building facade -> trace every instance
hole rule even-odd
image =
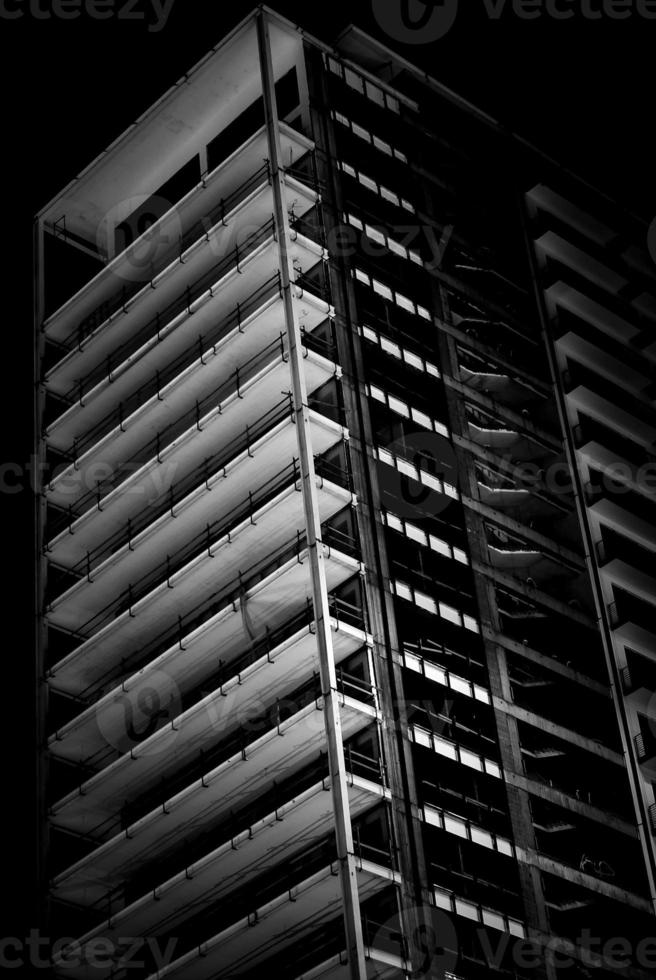
[[[331,48],[266,8],[258,8],[42,211],[37,218],[37,440],[44,476],[38,497],[38,673],[43,921],[58,943],[51,956],[59,977],[253,978],[269,972],[296,978],[649,978],[656,963],[654,662],[656,651],[655,268],[647,253],[647,227],[372,38],[350,28]]]

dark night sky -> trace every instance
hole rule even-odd
[[[651,184],[656,155],[653,139],[656,44],[656,20],[646,21],[635,12],[628,20],[590,20],[580,16],[560,22],[544,16],[530,22],[513,14],[510,0],[500,20],[485,15],[484,0],[461,0],[455,25],[445,37],[430,44],[397,45],[401,53],[476,103],[650,219],[656,210],[656,194]],[[254,6],[251,0],[172,0],[171,16],[161,32],[149,32],[145,21],[80,19],[76,21],[20,19],[3,24],[4,43],[15,53],[9,90],[20,97],[20,116],[27,129],[26,149],[40,170],[34,186],[34,205],[42,204],[120,133]],[[270,6],[328,40],[351,20],[389,42],[372,15],[372,0],[316,4],[308,0],[273,0]],[[152,0],[134,0],[152,22]],[[583,0],[559,0],[560,7],[582,10]],[[29,95],[28,81],[37,69],[39,81]],[[599,9],[610,0],[586,0]],[[16,5],[31,0],[6,0]],[[116,0],[117,11],[127,0]],[[38,0],[44,7],[53,0]],[[392,6],[402,0],[386,0]]]
[[[31,268],[31,216],[146,109],[254,6],[251,0],[174,0],[168,23],[159,33],[149,32],[144,20],[36,19],[29,9],[51,10],[54,0],[0,0],[0,10],[22,10],[21,19],[0,19],[2,89],[4,258],[15,268],[3,278],[3,393],[5,401],[2,460],[25,464],[30,454],[32,381]],[[589,20],[579,15],[567,21],[519,19],[509,8],[498,21],[485,16],[484,0],[460,0],[460,11],[452,31],[431,45],[396,46],[401,53],[606,191],[650,223],[656,213],[654,120],[656,20],[644,20],[635,11],[627,20]],[[7,621],[18,625],[24,638],[3,651],[16,668],[15,695],[8,698],[17,711],[15,745],[30,734],[29,681],[32,559],[30,494],[2,495],[5,534],[18,531],[18,538],[4,557],[11,579]],[[270,6],[328,40],[351,21],[389,41],[376,27],[370,0],[321,3],[311,0],[271,0]],[[30,794],[26,795],[24,812],[13,807],[13,832],[29,837]],[[24,871],[11,878],[14,912],[21,915],[20,884],[26,885]],[[559,7],[581,11],[584,0],[559,0]],[[26,772],[25,757],[13,753],[7,761]],[[154,0],[136,0],[135,10],[152,12]],[[588,0],[595,10],[610,0]],[[116,0],[115,10],[124,8],[127,0]],[[16,313],[6,312],[9,300]]]

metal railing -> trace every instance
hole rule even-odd
[[[150,502],[111,535],[93,549],[87,551],[85,556],[68,570],[74,575],[84,575],[91,568],[126,544],[130,545],[135,536],[166,512],[171,510],[192,491],[205,484],[232,460],[245,450],[250,454],[251,445],[286,418],[293,418],[293,400],[291,392],[254,424],[248,427],[214,455],[207,457],[176,483],[172,483],[162,495],[159,507]],[[69,523],[69,532],[73,534],[72,527]]]
[[[194,223],[180,240],[178,249],[180,256],[193,243],[207,233],[208,227],[220,220],[225,224],[225,216],[245,198],[257,184],[262,183],[265,177],[269,184],[271,179],[269,164],[268,160],[227,196],[221,199],[218,205]],[[82,320],[58,345],[70,352],[77,346],[80,350],[82,341],[100,325],[122,308],[126,313],[125,307],[128,302],[150,283],[140,280],[123,286],[120,292],[110,299],[104,301]],[[151,279],[164,268],[171,258],[171,251],[162,256],[158,265],[151,270]],[[154,227],[150,226],[130,247],[138,247],[145,236],[152,235]]]
[[[230,541],[230,529],[249,518],[254,525],[254,514],[286,487],[292,486],[299,480],[301,473],[298,461],[294,456],[292,463],[288,464],[254,493],[249,490],[247,498],[234,507],[228,514],[207,525],[172,556],[167,555],[165,560],[135,581],[130,583],[120,594],[79,627],[80,632],[89,635],[101,628],[107,621],[127,611],[131,613],[133,605],[155,588],[166,583],[171,589],[170,578],[179,571],[194,558],[206,551],[212,558],[212,548],[226,533]],[[94,582],[89,569],[88,582]]]
[[[631,671],[629,666],[626,666],[621,669],[620,673],[623,691],[627,694],[634,690],[634,685]]]
[[[104,379],[113,382],[112,372],[144,344],[155,337],[160,343],[162,330],[177,316],[185,311],[191,315],[190,308],[207,290],[213,296],[212,285],[227,272],[232,269],[239,271],[240,262],[254,252],[258,246],[266,240],[274,237],[274,223],[272,217],[240,244],[236,244],[233,249],[209,270],[190,284],[170,303],[153,317],[84,377],[78,380],[74,386],[63,396],[58,396],[70,406],[78,402],[82,406],[84,395]]]
[[[610,624],[613,629],[619,628],[627,622],[626,614],[622,613],[619,609],[617,602],[613,601],[607,605],[607,611]]]
[[[284,168],[284,172],[303,183],[309,183],[313,191],[317,194],[321,193],[321,189],[316,160],[316,154],[314,149],[310,149],[291,165]]]
[[[150,643],[121,657],[114,663],[89,686],[78,693],[79,702],[90,701],[94,689],[111,683],[113,677],[124,675],[148,663],[171,645],[177,642],[181,650],[185,649],[183,642],[186,636],[208,619],[239,599],[247,590],[294,557],[302,564],[300,553],[307,546],[305,536],[298,532],[294,540],[277,547],[256,562],[240,571],[228,582],[177,619],[176,623],[167,627],[154,636]],[[84,644],[89,638],[74,630],[63,632],[80,641],[80,645]],[[55,663],[48,672],[48,676],[55,676],[59,664]]]
[[[329,555],[333,548],[340,553],[348,555],[361,561],[361,546],[358,538],[341,530],[328,526],[322,529],[321,539],[323,544],[327,546]]]
[[[318,243],[325,249],[327,240],[323,219],[321,213],[320,206],[317,206],[317,221],[313,222],[305,216],[299,216],[294,213],[293,208],[289,213],[290,228],[305,237],[313,241],[318,239]]]
[[[354,828],[354,852],[360,859],[369,860],[375,863],[395,870],[397,866],[397,860],[394,846],[391,840],[388,841],[385,849],[362,840],[360,827],[356,825]]]
[[[346,743],[344,747],[345,763],[347,771],[353,776],[359,776],[376,782],[380,782],[383,786],[388,786],[388,779],[387,766],[383,759],[368,756],[358,751],[353,749],[350,743]]]
[[[317,457],[315,460],[315,472],[323,481],[324,479],[337,484],[352,493],[354,492],[354,484],[351,469],[347,459],[347,463],[346,467],[342,466],[337,463],[333,462]]]
[[[187,368],[202,358],[209,348],[217,343],[236,327],[240,329],[244,319],[276,294],[282,296],[280,274],[276,272],[272,277],[250,295],[244,303],[239,304],[212,329],[204,335],[198,335],[197,343],[190,343],[188,348],[174,360],[167,363],[162,371],[155,370],[154,375],[108,413],[80,438],[76,438],[71,446],[62,454],[76,461],[86,449],[97,442],[117,426],[123,430],[124,422],[140,407],[155,396],[162,401],[161,390],[165,387]]]
[[[195,781],[206,776],[233,755],[240,753],[246,762],[248,748],[255,741],[275,731],[284,721],[297,715],[313,701],[318,707],[322,694],[319,674],[315,672],[308,682],[294,692],[294,698],[277,698],[264,709],[259,717],[259,724],[255,724],[255,719],[250,719],[248,725],[237,724],[226,731],[224,738],[207,750],[199,749],[193,758],[180,769],[174,771],[160,780],[158,784],[140,794],[137,799],[124,801],[122,807],[117,799],[116,810],[89,833],[93,837],[104,833],[116,823],[125,828],[132,822],[164,802],[181,790],[192,785]]]
[[[182,697],[183,711],[193,705],[201,694],[206,694],[208,690],[222,689],[225,682],[231,678],[237,677],[250,666],[264,657],[268,658],[278,646],[305,626],[309,626],[309,632],[313,634],[315,617],[312,599],[307,596],[305,606],[296,614],[279,626],[272,630],[266,624],[264,635],[255,640],[243,654],[226,662],[219,658],[218,667],[210,676],[203,679],[200,688],[195,687]],[[348,621],[364,630],[364,611],[332,595],[328,595],[329,614],[338,622]]]
[[[175,623],[166,627],[154,636],[150,642],[120,657],[94,681],[78,693],[77,697],[81,704],[93,701],[93,692],[105,687],[114,679],[128,674],[153,660],[173,644],[178,643],[180,650],[184,650],[184,640],[195,629],[232,603],[236,603],[248,590],[294,558],[302,565],[301,553],[307,546],[306,535],[298,531],[293,540],[285,542],[252,564],[241,570],[230,580],[183,615],[179,615]],[[75,630],[62,630],[82,645],[90,638]],[[48,676],[55,676],[59,664],[55,663],[48,671]],[[326,534],[328,525],[322,525],[322,534]],[[76,647],[66,657],[75,652]]]
[[[652,760],[656,755],[656,739],[652,736],[639,733],[634,738],[634,744],[638,760],[642,763]]]
[[[313,295],[318,297],[328,304],[332,306],[332,295],[329,277],[324,264],[321,260],[321,282],[317,282],[309,273],[297,272],[294,282],[297,287],[302,291],[306,291]]]

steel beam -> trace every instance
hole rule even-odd
[[[268,17],[261,8],[257,16],[257,30],[268,145],[274,203],[274,224],[278,243],[281,279],[298,446],[319,660],[337,851],[341,883],[348,963],[351,980],[367,980],[357,881],[357,870],[349,806],[335,663],[330,626],[330,616],[312,446],[307,391],[303,367],[301,335],[295,300],[292,258],[289,250],[290,234],[284,194],[284,177],[281,167],[280,131],[276,105]]]

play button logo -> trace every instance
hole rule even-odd
[[[454,24],[458,11],[458,0],[371,0],[374,17],[383,31],[396,41],[406,44],[430,44],[446,35]]]
[[[378,468],[379,484],[384,505],[399,517],[416,517],[421,513],[426,516],[434,516],[446,509],[453,502],[453,495],[444,491],[444,484],[457,489],[458,481],[456,454],[449,440],[440,434],[419,431],[409,433],[385,446]],[[390,463],[388,453],[394,458]]]

